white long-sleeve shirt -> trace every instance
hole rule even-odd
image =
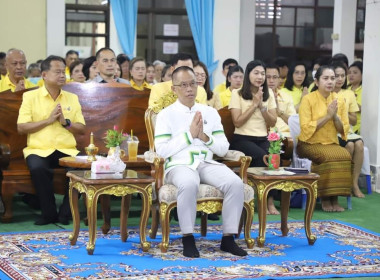
[[[156,151],[161,157],[165,158],[165,173],[175,166],[184,165],[194,170],[197,168],[200,162],[205,161],[218,164],[217,162],[212,160],[214,154],[219,156],[223,156],[228,152],[229,144],[224,132],[220,117],[217,111],[213,108],[196,102],[191,109],[181,103],[178,99],[177,101],[160,112],[157,117],[155,131],[155,143]],[[202,116],[204,133],[209,137],[209,141],[206,143],[197,138],[193,138],[190,132],[190,126],[197,111],[201,112]]]

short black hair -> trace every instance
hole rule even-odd
[[[177,64],[179,62],[177,61],[191,60],[194,65],[194,60],[191,54],[183,53],[178,53],[174,55],[173,56],[171,59],[171,65],[173,66]]]
[[[0,59],[2,59],[6,58],[6,53],[4,52],[0,52]]]
[[[51,66],[51,62],[54,61],[59,61],[66,65],[65,61],[62,57],[53,55],[48,56],[46,59],[42,61],[41,66],[41,72],[48,71],[50,70]]]
[[[279,57],[275,59],[274,63],[280,67],[280,68],[286,66],[288,67],[289,65],[288,59],[284,57]]]
[[[191,68],[187,66],[181,66],[177,68],[172,72],[172,80],[174,80],[174,77],[180,72],[187,72],[189,71],[193,73],[195,77],[195,75],[194,70]]]
[[[266,70],[269,69],[276,69],[280,74],[280,70],[278,65],[274,63],[269,63],[267,64],[266,65]]]
[[[76,54],[79,58],[79,52],[74,50],[70,50],[66,52],[66,59],[69,55],[74,54]]]
[[[235,63],[233,64],[238,65],[238,63],[235,59],[231,58],[229,58],[223,61],[225,62],[223,62],[222,67],[223,69],[230,64]]]
[[[121,53],[117,55],[117,59],[116,57],[118,63],[121,64],[125,62],[126,61],[128,61],[129,63],[130,59],[126,54],[122,53]]]
[[[113,50],[111,48],[107,47],[104,47],[100,49],[96,52],[96,59],[97,61],[99,57],[101,52],[106,51],[106,50],[110,51],[115,54]]]

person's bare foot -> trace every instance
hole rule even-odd
[[[358,186],[353,186],[352,191],[354,196],[360,198],[364,198],[365,196],[361,191]]]
[[[280,213],[276,208],[274,204],[274,200],[272,196],[270,196],[269,198],[268,196],[267,205],[267,214],[272,215],[279,215]]]
[[[329,197],[327,198],[321,198],[322,210],[326,212],[333,212],[334,210],[333,206]]]
[[[331,202],[333,209],[334,212],[343,212],[345,209],[341,206],[339,205],[338,201],[338,197],[336,196],[332,197],[331,198]]]

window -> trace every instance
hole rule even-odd
[[[108,1],[96,0],[66,0],[66,37],[65,44],[68,46],[73,46],[90,47],[90,55],[95,55],[97,50],[103,47],[109,46],[109,6]]]
[[[145,58],[151,62],[157,59],[162,61],[169,62],[172,57],[168,48],[164,48],[164,46],[172,46],[174,50],[178,47],[178,52],[184,52],[189,53],[195,56],[194,59],[196,59],[196,50],[188,18],[184,0],[170,0],[166,1],[152,0],[140,0],[139,2],[137,24],[137,38],[136,51],[137,55]],[[165,28],[169,23],[179,32],[168,33]]]
[[[331,35],[333,31],[334,5],[332,0],[256,0],[256,33],[255,58],[267,61],[271,61],[278,56],[284,56],[288,57],[290,61],[301,60],[310,61],[322,55],[331,55],[332,42]],[[363,43],[364,35],[365,0],[358,0],[357,6],[356,43]]]

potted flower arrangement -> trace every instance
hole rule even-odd
[[[119,146],[120,153],[120,157],[123,157],[125,154],[124,150],[120,150],[120,147],[121,143],[127,139],[128,135],[121,130],[122,131],[119,131],[117,126],[115,125],[112,129],[108,129],[106,133],[105,132],[105,137],[103,138],[107,148],[109,148],[109,150],[108,155],[112,155],[115,151],[117,146],[118,148]]]
[[[269,143],[269,155],[265,155],[263,159],[265,164],[269,167],[267,168],[274,170],[274,169],[278,169],[280,165],[280,157],[281,149],[283,138],[283,137],[276,129],[273,131],[269,132],[267,139],[268,139]]]

